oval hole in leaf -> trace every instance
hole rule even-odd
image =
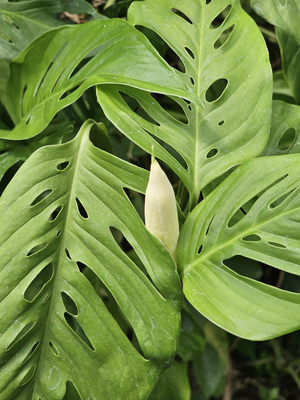
[[[153,125],[160,126],[160,124],[151,117],[139,103],[137,100],[126,93],[119,91],[120,94],[123,99],[126,103],[131,109],[133,111],[148,122],[152,123]]]
[[[213,1],[211,0],[206,0],[206,3],[205,4],[207,5],[211,3]]]
[[[24,386],[26,384],[34,377],[36,367],[34,364],[34,367],[33,365],[25,375],[21,381],[19,385],[20,386]]]
[[[288,247],[284,245],[276,242],[268,242],[269,245],[280,248],[286,248]]]
[[[272,209],[278,206],[286,200],[297,188],[297,187],[295,188],[281,196],[270,204],[269,207]]]
[[[209,232],[210,228],[215,217],[216,216],[213,216],[208,225],[206,231],[205,236],[207,236]]]
[[[232,8],[231,4],[229,4],[219,13],[211,23],[210,26],[211,29],[215,29],[221,26],[225,21],[228,17]]]
[[[81,85],[79,85],[81,84],[77,85],[73,88],[65,92],[60,96],[59,100],[62,100],[69,96],[73,93],[79,88],[80,88]]]
[[[195,59],[195,55],[191,49],[187,47],[185,47],[186,52],[187,52],[192,59]]]
[[[241,256],[237,255],[223,261],[224,264],[231,269],[240,275],[253,279],[257,280],[261,278],[263,274],[263,270],[261,264],[255,260],[251,259]]]
[[[296,139],[296,133],[295,129],[291,127],[285,131],[278,142],[278,149],[284,151],[289,150],[292,146],[294,143]]]
[[[37,86],[34,92],[33,97],[35,98],[41,89],[46,78],[49,71],[53,65],[52,61],[48,66],[44,73],[44,74],[41,80],[40,81],[40,82]]]
[[[67,248],[65,248],[65,252],[68,259],[72,260],[72,259]]]
[[[173,68],[183,73],[186,73],[186,69],[184,64],[182,60],[167,43],[165,43],[165,48],[163,56],[166,62]]]
[[[213,102],[220,98],[224,92],[228,85],[228,80],[223,78],[217,80],[210,85],[206,91],[205,97],[207,102]]]
[[[173,99],[165,95],[156,93],[151,93],[151,95],[156,102],[173,118],[182,123],[187,124],[188,124],[188,119],[183,107],[185,107],[185,105],[182,106],[180,103],[182,99]]]
[[[86,279],[88,279],[91,284],[94,288],[105,306],[110,313],[118,324],[121,330],[126,334],[132,329],[131,325],[125,317],[118,304],[113,296],[102,281],[94,271],[86,265],[82,264],[84,263],[77,262],[80,272],[82,272]],[[128,257],[132,259],[137,265],[136,259],[131,258],[130,254],[132,255],[131,251],[127,252]],[[133,254],[136,255],[136,253]]]
[[[49,189],[44,191],[35,198],[30,205],[30,207],[32,207],[41,202],[48,197],[49,197],[52,192],[53,191]]]
[[[0,194],[1,196],[3,192],[18,170],[22,165],[24,163],[23,161],[19,161],[16,163],[7,170],[4,174],[0,182]]]
[[[52,222],[56,220],[58,217],[62,209],[62,206],[57,206],[59,207],[56,207],[54,211],[53,211],[49,217],[48,221]]]
[[[28,257],[44,249],[48,244],[49,243],[43,243],[39,244],[30,249],[26,256]]]
[[[259,235],[255,234],[252,234],[248,235],[242,238],[243,241],[250,242],[256,242],[261,241],[261,237]]]
[[[227,42],[231,35],[235,27],[235,24],[232,25],[232,26],[222,32],[221,34],[215,42],[214,44],[214,48],[217,49],[221,47]]]
[[[88,338],[85,333],[81,326],[78,322],[76,318],[68,313],[64,313],[64,317],[66,321],[69,326],[84,343],[93,351],[95,351],[94,347],[93,346]]]
[[[76,388],[72,382],[71,381],[67,381],[66,384],[66,391],[64,396],[62,400],[82,400],[82,398],[79,394]]]
[[[286,4],[287,0],[279,0],[280,5],[284,7],[286,6]]]
[[[18,342],[32,329],[35,324],[36,323],[31,322],[29,323],[23,327],[21,331],[19,332],[15,338],[6,349],[6,351],[8,351]]]
[[[232,215],[227,224],[228,228],[230,228],[232,227],[243,218],[246,214],[242,207],[239,209]]]
[[[54,355],[59,356],[59,353],[55,345],[50,341],[49,342],[49,346],[51,350],[54,354]]]
[[[81,202],[77,197],[76,199],[77,209],[82,218],[86,219],[88,218],[88,214],[85,208]]]
[[[206,158],[212,158],[218,154],[218,150],[214,148],[212,149],[207,153]]]
[[[62,171],[66,170],[70,163],[69,161],[64,161],[66,162],[63,162],[57,165],[57,169],[61,171]]]
[[[198,255],[200,255],[203,249],[203,245],[201,245],[198,250]]]
[[[75,316],[78,315],[78,309],[76,304],[74,300],[65,292],[61,292],[61,295],[63,303],[67,312]]]
[[[219,121],[218,125],[221,126],[223,125],[225,121],[223,120],[221,121]]]
[[[173,8],[170,10],[175,14],[179,16],[190,24],[193,25],[193,23],[189,17],[184,13],[177,9]]]
[[[51,262],[44,267],[28,286],[24,294],[25,301],[26,300],[30,302],[40,294],[46,285],[51,279],[53,275],[53,266]]]
[[[39,345],[39,340],[38,342],[34,344],[28,353],[24,360],[23,360],[21,365],[23,365],[28,361],[35,351]]]

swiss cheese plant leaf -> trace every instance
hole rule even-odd
[[[131,4],[128,15],[128,21],[137,27],[142,26],[157,33],[180,59],[184,67],[185,72],[178,72],[187,85],[200,99],[204,107],[178,99],[173,98],[181,112],[180,120],[163,108],[151,93],[146,93],[131,87],[111,86],[104,85],[97,88],[99,102],[108,118],[127,136],[138,145],[150,153],[152,144],[155,144],[155,155],[167,163],[184,183],[190,194],[192,207],[197,203],[200,190],[217,177],[233,166],[259,154],[263,149],[268,137],[270,120],[271,102],[271,73],[266,46],[262,37],[254,22],[242,9],[239,1],[231,0],[210,1],[200,0],[183,1],[179,0],[148,0]],[[126,102],[126,95],[136,99],[141,109],[148,114],[145,118],[132,110]],[[162,142],[168,147],[164,148]]]
[[[0,200],[0,224],[1,228],[0,245],[1,318],[0,335],[0,394],[4,400],[20,400],[105,399],[145,399],[158,376],[170,363],[176,351],[180,320],[181,292],[180,283],[173,260],[160,241],[150,235],[125,193],[124,187],[144,193],[149,173],[93,146],[89,139],[89,132],[98,128],[90,119],[83,126],[75,139],[64,144],[40,148],[24,163],[5,190]],[[137,338],[138,346],[134,347],[106,306],[105,299],[98,295],[87,276],[92,275],[99,279],[101,290],[109,291]],[[112,230],[119,230],[131,245],[144,269],[145,273],[125,254],[114,238]]]
[[[300,4],[299,0],[250,0],[250,4],[257,14],[258,14],[265,19],[270,23],[284,30],[288,34],[295,39],[300,43],[299,19],[300,9]]]
[[[297,104],[300,104],[300,72],[299,68],[300,62],[300,38],[298,42],[291,36],[287,34],[283,29],[277,28],[276,31],[280,48],[282,59],[283,72],[286,80],[295,100]]]
[[[300,127],[299,123],[300,119],[300,106],[290,104],[280,101],[273,101],[272,118],[271,130],[269,140],[264,150],[261,155],[262,156],[282,155],[287,154],[300,153]]]
[[[117,20],[97,20],[81,25],[58,28],[47,32],[30,45],[11,65],[11,76],[7,84],[5,101],[8,112],[16,126],[12,131],[0,130],[0,137],[14,140],[30,138],[43,130],[49,123],[58,111],[77,100],[87,88],[97,84],[109,83],[114,84],[122,84],[179,96],[185,96],[190,99],[198,100],[193,93],[158,54],[142,34],[125,21]]]
[[[27,1],[15,2],[10,1],[4,2],[0,2],[0,51],[2,59],[12,60],[34,40],[46,31],[54,28],[63,25],[64,21],[54,17],[65,11],[69,11],[83,13],[88,13],[92,15],[98,15],[95,9],[85,1],[80,0],[72,1],[72,8],[70,8],[68,1],[60,0],[31,0]]]
[[[4,139],[0,140],[0,180],[1,180],[5,172],[16,163],[27,160],[30,155],[40,147],[47,145],[53,144],[57,144],[61,142],[63,137],[73,132],[73,124],[69,122],[63,121],[56,121],[51,124],[44,130],[43,134],[25,141],[10,141]]]
[[[300,275],[300,220],[299,216],[300,204],[300,154],[264,157],[249,161],[236,168],[229,177],[196,207],[187,218],[183,226],[179,239],[177,256],[178,266],[182,276],[184,293],[193,306],[216,324],[238,336],[254,340],[262,340],[281,335],[299,328],[300,294],[288,292],[240,275],[229,268],[226,264],[237,256],[241,256],[259,261],[291,274]]]

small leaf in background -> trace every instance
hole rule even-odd
[[[180,337],[179,342],[178,353],[182,360],[186,362],[191,360],[199,356],[203,352],[205,344],[205,334],[202,327],[189,311],[188,307],[184,307],[182,311],[182,319]]]
[[[260,157],[268,156],[290,154],[300,153],[300,126],[299,122],[300,118],[300,106],[290,104],[280,101],[273,101],[272,120],[269,140],[264,150],[261,154]]]
[[[150,400],[190,400],[191,395],[191,391],[188,378],[187,369],[187,364],[175,361],[170,368],[165,371],[160,377],[156,386],[147,399]]]
[[[297,104],[300,104],[300,73],[299,69],[300,61],[300,36],[298,42],[292,37],[287,34],[283,29],[277,28],[276,31],[280,48],[282,59],[282,66],[285,79],[295,100]]]
[[[284,30],[288,35],[297,40],[300,45],[299,17],[300,8],[298,0],[250,0],[250,4],[254,11],[263,18],[267,20],[270,24],[274,25]]]

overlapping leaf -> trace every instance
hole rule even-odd
[[[257,14],[258,14],[265,19],[270,23],[282,29],[289,35],[300,43],[299,19],[300,9],[300,4],[299,0],[250,0],[250,4]]]
[[[149,174],[93,146],[89,139],[89,130],[97,129],[92,121],[87,121],[75,139],[65,144],[40,148],[24,164],[3,193],[0,206],[1,231],[0,242],[1,321],[0,348],[0,394],[4,400],[58,400],[70,398],[95,399],[144,399],[159,375],[169,364],[176,351],[180,321],[181,289],[173,260],[160,241],[150,235],[125,193],[123,187],[144,192]],[[90,275],[89,270],[112,295],[134,331],[141,350],[140,354],[133,346],[85,276]],[[131,245],[150,276],[145,275],[120,248],[113,236],[111,228],[119,230]]]
[[[200,99],[204,105],[204,109],[194,104],[189,104],[182,100],[176,100],[186,117],[187,123],[177,120],[161,107],[151,94],[127,87],[113,86],[102,86],[97,88],[99,102],[107,116],[122,132],[146,151],[151,152],[151,145],[155,143],[155,155],[165,161],[185,184],[190,193],[192,207],[196,204],[201,189],[232,166],[244,161],[249,157],[255,156],[261,152],[267,140],[269,130],[271,103],[271,73],[265,43],[253,20],[242,10],[239,1],[225,0],[217,1],[193,0],[184,2],[179,0],[148,0],[133,3],[129,10],[128,21],[135,26],[143,26],[156,32],[179,57],[186,71],[180,74],[190,88]],[[135,98],[141,107],[151,119],[139,116],[126,104],[120,92]],[[182,162],[161,146],[161,140],[183,158]],[[213,95],[214,90],[220,90],[218,94]]]
[[[272,118],[271,130],[269,140],[261,156],[267,156],[300,153],[300,106],[290,104],[280,101],[273,101]]]
[[[244,277],[234,272],[226,266],[227,261],[236,256],[241,256],[259,261],[293,274],[300,275],[300,221],[299,217],[300,205],[300,155],[265,157],[252,160],[235,169],[230,176],[201,203],[195,209],[187,218],[180,235],[177,258],[183,281],[184,293],[193,306],[219,326],[239,336],[255,340],[260,340],[281,335],[299,328],[300,294],[290,293]]]
[[[97,12],[93,7],[84,1],[78,0],[72,2],[72,8],[65,0],[28,0],[30,1],[14,2],[10,1],[0,2],[0,51],[2,59],[12,60],[34,40],[47,30],[60,26],[64,24],[60,19],[54,18],[55,14],[63,13],[63,11],[86,13],[96,16]]]
[[[107,83],[128,85],[141,88],[148,91],[152,90],[197,100],[195,95],[188,89],[184,83],[160,57],[144,36],[125,21],[117,20],[97,20],[78,26],[63,27],[47,32],[29,46],[11,65],[11,76],[6,87],[6,107],[16,127],[11,131],[0,130],[0,137],[11,139],[27,139],[41,132],[48,124],[58,111],[78,99],[87,88],[93,85]],[[81,63],[88,56],[90,61]]]
[[[282,62],[283,72],[286,80],[295,100],[297,104],[300,104],[300,72],[299,68],[300,62],[300,38],[298,42],[292,37],[285,33],[286,32],[279,28],[277,28],[276,31],[280,48],[282,58]]]

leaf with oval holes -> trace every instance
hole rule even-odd
[[[229,1],[225,0],[207,2],[198,0],[183,1],[179,0],[147,0],[133,3],[129,9],[128,20],[134,26],[143,26],[156,32],[179,57],[186,72],[177,72],[204,104],[204,109],[178,98],[173,98],[182,115],[179,119],[161,106],[153,94],[140,91],[136,88],[104,85],[97,87],[98,100],[106,115],[118,129],[145,150],[151,153],[151,146],[155,143],[155,155],[170,166],[187,188],[190,194],[191,209],[197,203],[200,190],[231,167],[259,154],[263,149],[268,139],[271,109],[271,72],[266,45],[255,23],[242,9],[238,0]],[[121,92],[137,100],[140,109],[144,110],[148,117],[144,118],[128,106]],[[161,145],[162,140],[166,146]],[[167,150],[166,145],[172,150]]]
[[[293,155],[257,158],[240,166],[190,213],[183,225],[178,244],[177,259],[179,270],[182,276],[184,294],[196,309],[213,322],[237,336],[254,340],[263,340],[277,336],[299,329],[300,295],[279,289],[240,275],[223,263],[237,256],[241,256],[264,263],[295,275],[300,275],[300,220],[299,216],[300,202],[300,154]],[[242,210],[238,218],[234,218],[238,210]]]
[[[300,4],[298,0],[250,0],[250,4],[256,13],[273,25],[274,25],[282,29],[289,35],[295,39],[296,39],[300,45],[299,17],[300,9]]]
[[[272,120],[269,140],[264,150],[260,156],[267,156],[300,153],[300,127],[299,123],[300,117],[300,106],[290,104],[280,101],[273,101]]]
[[[43,130],[55,116],[57,112],[77,100],[88,87],[101,84],[121,84],[137,87],[147,91],[153,91],[178,96],[182,96],[197,103],[198,98],[185,84],[183,80],[164,61],[143,35],[124,20],[113,19],[111,20],[96,20],[85,24],[62,27],[45,33],[23,51],[20,55],[11,65],[11,76],[6,87],[6,107],[13,121],[16,125],[12,131],[0,130],[0,137],[15,140],[31,138]]]
[[[180,311],[182,299],[181,286],[173,259],[160,241],[148,232],[125,192],[125,188],[144,193],[147,185],[149,173],[94,146],[90,139],[91,130],[104,128],[89,119],[82,127],[75,139],[65,144],[40,148],[23,164],[3,193],[0,205],[0,226],[5,226],[0,235],[0,390],[2,398],[15,400],[62,399],[76,398],[113,399],[141,399],[147,396],[162,371],[168,367],[176,352],[180,325]],[[130,245],[144,271],[124,253],[112,234],[112,230],[120,231]],[[106,307],[103,291],[108,291],[119,310],[117,318],[110,311],[113,307]],[[125,319],[130,332],[134,332],[138,345],[136,349],[122,329]],[[100,295],[85,276],[93,274],[102,285]],[[118,317],[123,314],[123,323],[118,324]]]
[[[18,141],[0,140],[0,180],[7,170],[17,163],[21,161],[25,161],[32,153],[40,147],[47,145],[61,143],[63,137],[69,134],[73,133],[73,123],[67,122],[53,121],[43,132],[43,134],[36,137],[30,139],[25,142],[23,141]]]

